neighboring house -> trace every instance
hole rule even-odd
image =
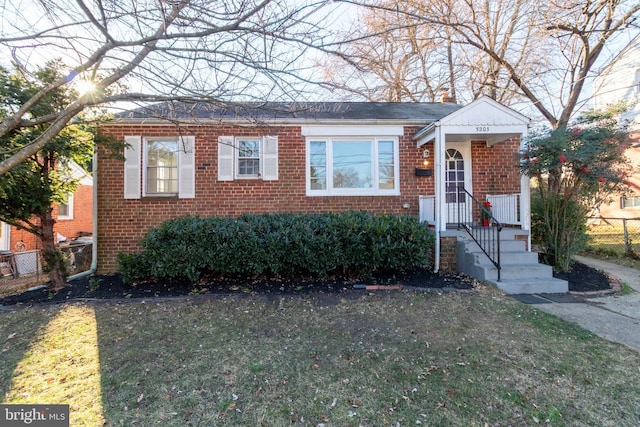
[[[627,197],[618,196],[612,203],[600,206],[599,215],[605,218],[640,218],[640,35],[637,35],[607,66],[603,69],[595,80],[594,87],[594,98],[596,108],[602,108],[610,104],[626,100],[630,105],[630,109],[622,115],[621,119],[630,122],[629,130],[631,134],[631,144],[625,153],[637,169],[635,174],[626,180],[631,192]]]
[[[72,177],[79,180],[79,185],[74,193],[69,195],[66,203],[53,207],[53,217],[56,221],[54,228],[59,238],[65,237],[69,240],[82,233],[92,233],[93,227],[93,177],[73,161],[69,163],[70,171]],[[0,250],[9,250],[13,252],[31,251],[42,247],[38,238],[32,234],[4,223],[0,223]]]
[[[140,240],[150,228],[172,218],[185,215],[212,216],[236,216],[247,213],[290,212],[333,212],[349,210],[365,210],[380,214],[409,215],[431,223],[436,233],[435,270],[460,271],[457,220],[477,224],[479,211],[468,201],[458,205],[458,187],[464,187],[480,201],[492,200],[494,216],[511,227],[511,237],[522,242],[522,251],[528,251],[530,222],[529,181],[521,176],[518,164],[521,137],[527,133],[529,119],[487,97],[483,97],[464,107],[453,103],[277,103],[255,104],[229,109],[209,104],[164,104],[132,111],[102,125],[101,131],[126,141],[125,161],[118,160],[103,151],[99,152],[96,176],[97,194],[97,217],[98,273],[117,272],[117,253],[140,250]]]

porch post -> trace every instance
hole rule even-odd
[[[520,193],[520,217],[522,230],[526,230],[529,231],[528,236],[528,250],[531,251],[531,213],[530,190],[530,177],[524,174],[521,174]],[[527,136],[527,130],[520,135],[520,147],[523,152],[525,148],[524,141]]]

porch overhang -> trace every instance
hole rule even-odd
[[[418,148],[429,142],[433,142],[434,176],[435,229],[436,237],[434,271],[438,271],[440,258],[440,238],[446,234],[447,219],[445,202],[445,164],[446,144],[457,142],[486,141],[487,146],[491,146],[518,136],[522,142],[528,133],[530,119],[488,97],[482,97],[462,108],[428,125],[417,132],[413,138]],[[522,219],[521,225],[523,230],[530,230],[529,183],[527,177],[522,176],[520,186],[520,211]]]
[[[482,97],[466,106],[421,129],[413,137],[418,147],[437,139],[438,135],[443,135],[447,142],[460,142],[472,140],[477,141],[486,141],[489,146],[514,137],[521,137],[527,134],[530,123],[530,119],[510,109],[487,97]]]
[[[447,128],[444,133],[447,142],[484,141],[490,146],[514,137],[520,137],[526,133],[526,127],[512,126],[512,127],[503,126],[493,131],[498,133],[481,133],[473,132],[476,127],[465,129],[459,126],[457,129]],[[424,133],[420,132],[413,137],[416,139],[418,148],[427,143],[435,141],[436,135],[436,129],[439,124],[434,124],[434,129]]]

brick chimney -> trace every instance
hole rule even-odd
[[[447,88],[443,88],[442,90],[441,88],[440,101],[442,103],[456,103],[456,101],[455,97],[449,95],[449,89]]]

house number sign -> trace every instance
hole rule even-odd
[[[481,133],[486,132],[490,132],[490,127],[488,126],[475,126],[476,132]]]

